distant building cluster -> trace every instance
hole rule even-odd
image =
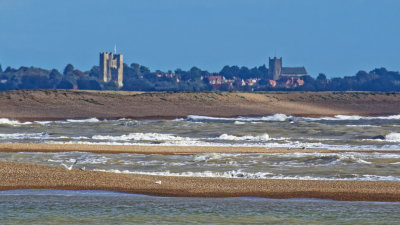
[[[267,79],[270,86],[275,87],[280,84],[286,87],[296,87],[304,85],[304,80],[302,80],[302,77],[307,75],[306,67],[282,67],[282,58],[273,57],[275,58],[269,58],[269,62],[268,75]],[[241,79],[235,76],[233,79],[226,79],[225,77],[218,74],[213,74],[207,77],[209,84],[213,86],[213,88],[218,89],[223,85],[227,84],[229,89],[233,89],[238,86],[254,86],[262,79],[258,78]]]
[[[275,57],[273,58],[269,58],[269,65],[267,77],[261,78],[267,80],[267,84],[272,88],[277,86],[296,87],[304,85],[302,77],[307,75],[306,67],[282,67],[282,57],[280,58]],[[119,88],[123,87],[123,55],[109,52],[102,52],[100,55],[100,71],[103,81],[107,83],[109,82],[113,82],[117,84]],[[215,89],[219,89],[223,86],[230,90],[246,86],[251,87],[256,85],[262,80],[258,77],[243,79],[239,77],[234,77],[229,79],[217,73],[211,73],[200,78]],[[162,73],[161,71],[155,75],[159,78],[165,77],[170,78],[176,78],[176,82],[179,83],[180,81],[179,77],[176,77],[174,73]]]
[[[110,52],[103,52],[101,53],[100,54],[100,72],[102,76],[104,82],[108,83],[109,82],[115,82],[118,86],[119,88],[123,87],[123,55],[121,54],[114,54]]]

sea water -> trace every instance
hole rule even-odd
[[[332,117],[311,118],[277,114],[272,116],[227,118],[196,116],[171,120],[134,120],[130,119],[108,120],[101,120],[94,118],[75,120],[22,122],[8,119],[0,119],[0,142],[7,143],[103,144],[108,145],[197,146],[263,147],[267,148],[300,149],[288,153],[208,153],[167,155],[149,154],[97,154],[81,152],[35,153],[22,152],[16,153],[0,153],[0,161],[26,163],[114,173],[161,175],[162,176],[219,177],[238,179],[254,178],[261,179],[340,180],[389,181],[400,182],[400,115],[374,117],[348,116],[340,115]],[[343,202],[305,199],[279,200],[255,198],[167,198],[107,192],[87,191],[20,190],[0,192],[0,224],[84,224],[179,223],[184,224],[188,223],[225,224],[229,223],[258,224],[400,224],[400,203],[364,202]],[[317,153],[305,153],[301,149],[315,149],[322,150]],[[373,153],[366,153],[362,150],[377,150]],[[338,150],[329,154],[328,150]]]
[[[272,148],[297,148],[320,149],[355,150],[398,150],[400,142],[400,115],[376,117],[346,116],[340,115],[333,117],[312,118],[304,117],[295,117],[282,114],[271,115],[273,116],[257,117],[222,118],[199,116],[190,116],[186,118],[171,120],[134,120],[130,119],[108,120],[101,120],[94,118],[78,120],[47,121],[22,122],[6,119],[0,119],[0,142],[47,143],[82,144],[135,145],[221,146],[254,146]]]
[[[13,191],[0,191],[0,224],[29,224],[33,225],[52,224],[185,224],[400,224],[400,203],[386,202],[346,202],[311,199],[291,199],[287,200],[254,198],[203,198],[157,197],[113,192],[95,191],[69,191],[47,190],[13,190]]]

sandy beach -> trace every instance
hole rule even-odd
[[[14,163],[6,163],[2,162],[0,165],[0,190],[21,189],[52,189],[75,190],[107,190],[161,196],[202,197],[234,197],[245,196],[275,198],[313,198],[328,199],[350,201],[400,201],[400,182],[387,182],[381,181],[377,182],[363,181],[328,181],[306,180],[289,180],[212,178],[172,177],[126,174],[108,173],[91,171],[69,170],[59,167],[52,167]]]
[[[315,117],[341,115],[356,115],[369,116],[398,114],[400,110],[400,93],[354,92],[277,92],[255,93],[224,92],[156,93],[97,91],[48,90],[19,90],[13,91],[0,92],[0,118],[16,119],[21,121],[44,120],[57,120],[77,118],[126,118],[141,119],[164,118],[168,119],[175,118],[184,118],[190,115],[197,115],[226,117],[249,116],[262,116],[280,113],[296,116],[308,116]]]

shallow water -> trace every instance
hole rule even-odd
[[[7,162],[30,163],[51,166],[59,166],[78,169],[103,171],[117,173],[125,173],[172,176],[214,177],[237,178],[280,179],[325,180],[377,180],[400,181],[400,154],[366,153],[262,153],[243,154],[223,153],[188,154],[175,155],[139,154],[99,154],[80,152],[48,153],[35,153],[21,152],[19,153],[0,153],[0,161]]]
[[[284,200],[253,198],[178,198],[158,197],[98,191],[69,191],[47,190],[14,190],[14,191],[0,191],[0,224],[81,224],[400,224],[400,203],[380,202],[344,202],[309,199],[294,199]]]

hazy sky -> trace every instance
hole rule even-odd
[[[123,54],[125,63],[135,62],[148,66],[151,70],[186,69],[196,66],[216,73],[225,65],[234,65],[251,67],[267,64],[270,56],[282,56],[284,66],[305,66],[310,74],[314,76],[323,71],[329,76],[338,76],[353,75],[359,70],[371,70],[377,67],[384,67],[396,71],[400,70],[400,1],[396,0],[112,0],[0,0],[0,63],[3,69],[7,67],[34,66],[48,69],[55,68],[61,70],[69,63],[82,70],[88,70],[99,61],[98,53],[102,51],[112,51],[116,43],[119,52]]]

